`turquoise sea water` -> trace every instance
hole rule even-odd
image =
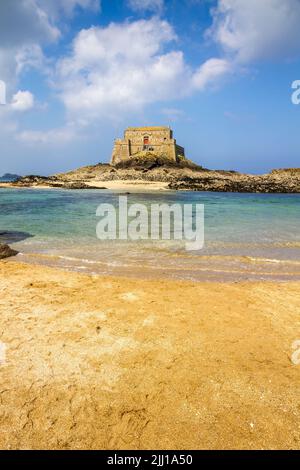
[[[196,192],[163,192],[131,193],[128,197],[128,203],[142,203],[148,206],[152,203],[182,204],[193,203],[205,204],[205,246],[201,251],[185,251],[184,241],[99,241],[96,236],[96,225],[99,220],[96,216],[96,209],[100,203],[107,202],[117,205],[120,193],[98,190],[75,191],[31,189],[0,189],[0,240],[8,243],[20,252],[16,260],[62,267],[83,272],[122,275],[137,277],[162,277],[197,280],[220,280],[269,279],[279,280],[300,279],[300,195],[250,194]]]

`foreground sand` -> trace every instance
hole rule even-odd
[[[0,366],[0,448],[65,449],[69,448],[100,449],[269,448],[300,448],[300,366],[291,364],[292,342],[300,337],[300,283],[253,283],[219,284],[132,280],[82,275],[3,260],[0,264],[0,340],[7,345],[6,362]]]

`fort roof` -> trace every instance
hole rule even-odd
[[[163,130],[167,130],[171,129],[167,126],[149,126],[147,127],[129,127],[125,130],[128,131],[148,131]]]

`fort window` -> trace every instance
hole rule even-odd
[[[149,143],[149,137],[148,136],[144,136],[144,145],[148,145]]]

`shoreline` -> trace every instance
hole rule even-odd
[[[123,180],[116,180],[91,182],[87,180],[79,183],[81,187],[76,187],[78,183],[71,183],[69,187],[65,186],[45,184],[17,185],[10,183],[0,183],[0,189],[14,189],[18,190],[22,189],[49,190],[63,190],[67,191],[74,190],[78,191],[95,190],[104,191],[139,192],[173,192],[181,191],[182,192],[224,193],[237,194],[258,194],[281,195],[300,195],[300,188],[296,191],[287,191],[282,189],[274,191],[238,190],[229,190],[222,188],[218,189],[212,188],[206,188],[202,187],[198,189],[192,186],[184,185],[170,185],[170,183],[163,181],[159,181]]]
[[[300,336],[297,327],[300,303],[299,281],[281,284],[266,282],[223,284],[180,281],[126,279],[110,276],[95,276],[6,261],[0,261],[0,282],[2,293],[1,340],[6,346],[6,362],[0,366],[2,377],[1,407],[3,414],[0,447],[4,449],[178,449],[291,449],[299,447],[300,433],[298,424],[300,416],[299,367],[291,363],[292,343]]]
[[[162,266],[158,267],[146,264],[146,258],[143,263],[131,265],[126,264],[116,267],[112,266],[103,259],[93,260],[65,255],[33,252],[25,253],[21,251],[9,259],[13,262],[36,266],[42,266],[72,273],[81,273],[86,275],[109,276],[137,280],[170,281],[204,283],[215,282],[223,284],[242,282],[270,282],[277,283],[296,282],[300,281],[300,271],[291,268],[300,266],[300,261],[272,259],[259,257],[255,259],[251,256],[207,255],[202,256],[197,266],[189,266],[184,268]],[[229,259],[231,266],[226,268],[225,264]],[[223,263],[216,266],[216,262]],[[236,267],[231,264],[235,261]],[[253,270],[248,270],[251,265]]]

